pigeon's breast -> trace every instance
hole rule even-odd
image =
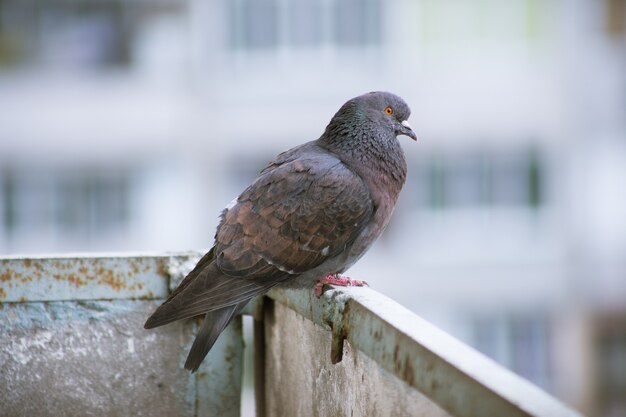
[[[398,197],[406,179],[407,168],[405,159],[400,146],[386,154],[384,158],[372,158],[369,162],[353,168],[368,187],[374,208],[373,217],[370,223],[361,232],[348,252],[345,270],[355,263],[371,246],[387,227],[393,213]]]
[[[347,269],[359,260],[371,246],[380,236],[387,226],[395,207],[395,198],[392,202],[391,200],[382,201],[376,207],[372,221],[361,233],[355,241],[353,245],[348,252],[345,269]]]

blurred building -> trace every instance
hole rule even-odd
[[[413,107],[411,122],[421,139],[417,145],[402,137],[409,162],[410,178],[387,234],[351,273],[593,417],[626,415],[626,0],[408,1],[356,0],[68,1],[0,0],[0,254],[81,251],[168,251],[210,247],[219,211],[278,152],[319,136],[332,115],[346,99],[370,90],[386,89],[402,95]]]

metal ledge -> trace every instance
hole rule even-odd
[[[544,416],[581,417],[579,413],[569,408],[539,388],[432,325],[392,300],[369,288],[351,288],[328,290],[320,300],[316,299],[312,290],[274,289],[269,294],[270,298],[287,306],[306,318],[330,330],[333,336],[330,358],[334,363],[341,360],[344,340],[348,340],[352,348],[359,350],[371,358],[383,368],[419,391],[454,416],[466,417],[489,416]]]
[[[360,352],[373,362],[371,373],[382,367],[393,378],[414,389],[451,415],[465,417],[476,416],[581,416],[545,392],[425,321],[392,300],[368,288],[329,289],[319,300],[314,295],[312,289],[274,289],[267,294],[269,298],[317,325],[320,332],[331,331],[328,359],[318,358],[327,371],[347,353]],[[42,331],[52,339],[58,336],[57,351],[72,357],[85,368],[85,374],[101,378],[93,362],[79,362],[81,349],[76,350],[64,335],[65,328],[84,324],[84,339],[89,340],[93,331],[88,320],[74,323],[73,319],[82,317],[75,312],[84,307],[84,300],[112,300],[99,315],[103,334],[112,338],[103,348],[114,342],[119,314],[115,314],[115,304],[124,299],[164,299],[170,290],[194,265],[201,254],[197,251],[183,254],[147,255],[81,255],[46,257],[6,257],[0,259],[0,309],[7,318],[1,328],[12,333],[5,343],[34,341]],[[133,346],[145,344],[147,351],[154,353],[154,361],[169,360],[163,356],[163,345],[156,346],[155,335],[175,330],[183,332],[168,349],[167,357],[185,356],[187,351],[179,346],[188,343],[191,335],[181,324],[150,333],[143,331],[140,325],[155,301],[130,301],[128,305],[137,310],[136,322],[128,332],[128,356],[136,355]],[[261,321],[269,317],[263,299],[256,299],[245,311],[255,316],[255,354],[263,358],[266,352],[278,352],[280,347],[270,345],[271,339],[264,340],[262,326],[280,328],[282,318],[275,315],[269,323]],[[238,348],[234,357],[231,350],[211,352],[216,359],[209,361],[220,369],[229,366],[228,358],[233,358],[237,365],[227,370],[235,382],[229,392],[240,395],[241,328],[232,335],[220,338]],[[46,359],[48,345],[43,343],[40,351],[22,359],[41,358],[40,372],[56,375],[54,369],[47,369],[55,361]],[[266,384],[263,367],[257,367],[256,383],[257,404],[263,406]],[[43,323],[40,319],[52,307],[61,309],[68,314],[51,314],[52,321]],[[26,324],[36,322],[37,326],[22,326],[12,330],[13,316],[24,318]],[[87,345],[83,347],[96,356],[105,354],[99,345]],[[15,375],[28,376],[27,370],[19,362],[15,364]],[[171,372],[174,380],[188,380],[189,376],[181,375],[174,368]],[[137,363],[135,378],[151,368]],[[145,383],[151,396],[163,386]],[[204,387],[199,399],[217,391]],[[346,381],[351,389],[359,390],[358,382]],[[312,324],[293,331],[311,331]],[[34,382],[27,378],[23,389],[30,387]],[[289,343],[299,343],[299,338],[291,338]],[[207,379],[218,382],[224,378],[220,377]],[[73,378],[73,368],[65,368]],[[208,409],[202,415],[214,415]],[[153,376],[145,374],[146,382]],[[240,413],[235,406],[233,415]],[[210,375],[207,370],[199,375]]]
[[[79,254],[47,256],[16,256],[0,258],[0,302],[27,302],[77,300],[149,299],[159,299],[166,298],[170,287],[175,284],[175,280],[189,270],[201,255],[198,251],[189,253],[166,255]]]

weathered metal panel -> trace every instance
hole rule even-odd
[[[198,325],[193,319],[146,331],[142,323],[160,302],[150,298],[164,298],[199,258],[199,252],[172,256],[80,256],[48,258],[0,258],[0,390],[0,416],[20,416],[67,415],[236,416],[240,415],[242,355],[242,332],[239,318],[226,330],[195,376],[183,371],[183,364]],[[279,303],[255,303],[250,309],[265,340],[258,340],[261,369],[259,415],[348,415],[579,416],[549,395],[431,325],[389,299],[365,287],[329,291],[318,301],[310,290],[275,289],[269,295]]]
[[[344,288],[326,292],[320,301],[315,298],[312,291],[288,289],[275,289],[270,292],[270,297],[316,323],[330,330],[331,335],[330,352],[321,352],[330,363],[345,360],[345,342],[347,341],[353,350],[358,350],[376,362],[380,367],[417,390],[454,416],[466,417],[499,416],[562,416],[572,417],[580,415],[529,382],[507,370],[476,351],[428,323],[400,305],[368,288]],[[292,340],[283,339],[283,343],[300,344],[298,339]],[[280,316],[274,326],[283,326]]]
[[[139,298],[166,297],[171,276],[180,279],[198,258],[197,252],[174,256],[82,256],[47,258],[0,258],[0,296],[0,381],[0,416],[45,416],[54,415],[109,416],[147,415],[154,416],[240,416],[242,337],[240,321],[236,320],[222,335],[196,374],[191,374],[182,368],[197,329],[196,320],[175,323],[148,331],[143,329],[143,322],[162,300],[144,300]]]
[[[130,415],[161,416],[195,416],[195,378],[182,370],[184,349],[193,339],[191,323],[167,326],[148,333],[141,327],[146,316],[159,303],[150,301],[101,301],[1,304],[0,317],[2,336],[0,344],[0,416],[48,416],[52,415],[99,416],[126,416]]]
[[[106,255],[98,256],[78,255],[69,257],[65,256],[43,258],[39,257],[17,257],[0,259],[0,302],[49,301],[75,300],[124,299],[134,298],[142,299],[165,298],[168,292],[168,267],[173,257],[165,256],[135,256],[131,257]],[[182,255],[186,258],[193,255]]]
[[[266,353],[265,357],[266,399],[264,415],[268,417],[295,416],[304,417],[341,416],[364,417],[370,416],[387,417],[446,417],[451,416],[424,395],[380,367],[374,360],[351,346],[349,342],[345,344],[342,361],[333,365],[328,355],[332,341],[331,333],[327,329],[312,322],[280,303],[269,303],[273,308],[266,309],[265,325]]]

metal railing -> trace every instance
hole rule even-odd
[[[61,415],[240,416],[241,410],[243,356],[244,347],[241,318],[233,321],[195,375],[182,369],[198,323],[194,319],[148,331],[142,329],[144,320],[201,256],[197,253],[152,256],[115,256],[8,257],[0,259],[0,400],[0,416],[27,416]],[[398,416],[407,415],[464,416],[580,416],[531,383],[514,374],[370,288],[349,288],[328,291],[318,300],[310,290],[274,289],[265,297],[255,300],[245,312],[254,316],[254,344],[256,415],[261,416]]]

